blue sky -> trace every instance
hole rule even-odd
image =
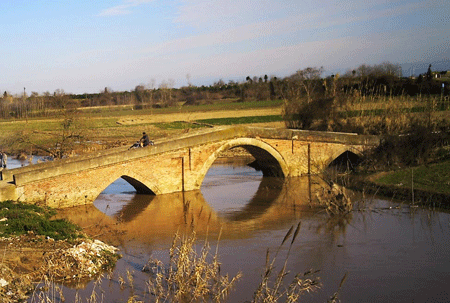
[[[397,63],[431,62],[450,60],[450,5],[447,0],[374,0],[370,1],[350,0],[331,1],[303,0],[126,0],[76,0],[0,0],[0,92],[22,93],[25,86],[27,93],[34,91],[40,93],[62,89],[68,93],[97,93],[108,87],[114,91],[133,90],[136,85],[159,86],[162,82],[173,83],[177,87],[186,85],[188,80],[195,85],[209,85],[220,79],[242,81],[248,76],[265,75],[283,77],[310,66],[324,67],[326,73],[344,72],[364,64],[376,64],[386,61]]]

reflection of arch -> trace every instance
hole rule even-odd
[[[272,205],[276,200],[280,194],[283,187],[284,179],[280,178],[263,177],[257,191],[249,202],[245,206],[242,210],[235,214],[230,215],[225,217],[227,220],[232,222],[235,221],[243,221],[256,218],[260,215],[264,214]]]
[[[139,214],[146,209],[151,202],[156,196],[140,195],[134,195],[131,201],[125,205],[124,206],[119,212],[120,213],[115,214],[115,217],[118,218],[124,222],[128,222],[133,220]]]
[[[263,178],[254,197],[235,215],[221,217],[205,200],[201,191],[190,191],[183,193],[179,192],[154,196],[142,195],[135,195],[125,207],[111,218],[97,208],[94,204],[72,208],[63,216],[75,223],[95,229],[102,229],[93,233],[101,235],[100,240],[104,237],[113,236],[107,241],[116,245],[124,244],[119,241],[137,241],[150,244],[156,241],[171,241],[175,232],[193,228],[200,234],[210,234],[222,231],[225,238],[245,237],[246,233],[250,233],[256,228],[280,228],[289,220],[305,217],[316,216],[317,212],[311,211],[308,193],[322,187],[323,183],[319,178],[310,184],[310,178],[303,178],[278,179],[280,183],[271,178]],[[99,222],[106,222],[109,226],[105,234],[104,226]],[[271,192],[265,192],[269,186]],[[111,234],[115,230],[119,232]],[[61,217],[64,212],[60,212]]]
[[[200,171],[195,184],[201,185],[205,176],[205,175],[220,153],[235,147],[241,147],[248,151],[256,160],[258,168],[262,170],[264,176],[268,176],[285,177],[289,176],[289,170],[285,160],[279,152],[267,143],[253,138],[236,138],[238,139],[229,140],[208,157]]]
[[[171,213],[174,214],[181,211],[187,211],[184,207],[188,206],[192,203],[201,203],[197,208],[208,210],[207,213],[211,213],[216,220],[220,220],[218,215],[214,209],[212,209],[204,199],[200,191],[192,191],[184,193],[184,199],[182,193],[177,193],[155,196],[141,195],[135,194],[123,208],[113,216],[123,222],[128,222],[139,216],[143,212],[147,210],[152,201],[157,204],[164,205],[168,205],[167,200],[180,201],[174,205],[180,210],[176,211],[172,209]],[[280,178],[264,177],[261,181],[256,192],[240,211],[234,214],[226,215],[222,218],[229,222],[252,220],[263,214],[271,207],[278,197],[283,189],[284,179]]]

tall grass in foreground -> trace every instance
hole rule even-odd
[[[144,269],[153,273],[147,284],[151,298],[148,302],[226,302],[227,297],[233,286],[241,277],[241,272],[232,278],[227,275],[223,276],[220,271],[220,263],[218,259],[218,245],[214,254],[210,254],[210,248],[206,239],[200,252],[196,252],[195,248],[196,235],[193,233],[186,236],[175,235],[169,254],[170,259],[168,267],[158,260],[150,260]],[[255,291],[251,302],[257,303],[262,302],[266,303],[285,302],[297,302],[303,293],[317,290],[320,286],[319,278],[315,276],[318,271],[309,271],[297,274],[290,282],[286,282],[289,273],[287,263],[291,249],[300,230],[300,222],[294,232],[294,225],[290,228],[276,252],[274,257],[270,261],[270,254],[268,249],[266,255],[266,263],[261,277],[261,281]],[[275,266],[275,262],[283,245],[292,237],[282,268],[277,272]]]
[[[301,222],[299,222],[296,228],[289,246],[285,260],[282,268],[276,273],[274,264],[281,248],[290,237],[294,229],[293,226],[290,228],[276,252],[274,258],[270,262],[270,257],[269,250],[267,250],[266,257],[266,262],[261,282],[259,284],[257,289],[254,294],[252,302],[258,303],[261,302],[267,303],[278,302],[297,302],[303,293],[313,291],[320,288],[319,278],[315,277],[316,271],[308,271],[302,274],[298,273],[286,288],[285,280],[289,272],[287,268],[287,263],[291,249],[300,230]]]
[[[152,297],[152,302],[223,302],[226,298],[235,283],[241,278],[242,274],[240,273],[231,278],[227,275],[222,275],[218,258],[218,247],[216,247],[215,253],[211,255],[209,245],[206,239],[199,253],[195,248],[196,236],[195,232],[189,235],[181,235],[177,233],[174,238],[169,253],[170,260],[167,267],[160,260],[152,260],[147,264],[145,268],[151,271],[152,275],[147,283],[148,290]]]
[[[226,302],[227,298],[233,287],[243,275],[239,273],[233,277],[222,274],[218,257],[218,244],[212,253],[207,239],[199,250],[196,245],[197,241],[196,232],[185,235],[175,234],[169,253],[169,264],[165,265],[160,260],[150,259],[142,270],[149,273],[149,278],[147,282],[147,291],[140,295],[135,293],[134,280],[131,273],[127,271],[126,278],[118,278],[122,289],[127,287],[131,290],[127,302],[132,303],[155,302]],[[321,284],[316,271],[311,270],[295,275],[292,280],[288,280],[290,273],[288,267],[288,261],[291,250],[300,230],[301,223],[299,222],[295,229],[293,225],[288,231],[272,258],[267,249],[265,266],[262,270],[261,280],[253,294],[252,303],[299,302],[304,293],[312,292],[320,288]],[[36,289],[30,302],[37,303],[50,303],[67,301],[63,294],[62,287],[56,284],[50,278],[44,280],[39,289]],[[104,302],[104,297],[99,276],[95,283],[92,293],[88,298],[83,299],[77,294],[73,300],[77,303],[87,302],[92,303]],[[290,242],[280,270],[276,268],[275,264],[284,244]],[[338,291],[332,296],[328,302],[338,302],[339,291],[344,281],[345,276]]]

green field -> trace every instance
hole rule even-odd
[[[388,173],[375,180],[375,182],[384,185],[395,185],[401,188],[412,188],[427,191],[446,194],[450,194],[450,161],[446,161],[434,164],[408,168]]]

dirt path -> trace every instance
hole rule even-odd
[[[196,112],[161,114],[150,115],[142,116],[128,116],[120,119],[116,122],[121,125],[130,125],[141,124],[170,122],[179,121],[193,121],[205,119],[227,118],[232,117],[241,117],[260,116],[277,115],[281,115],[282,111],[282,107],[278,108],[250,109],[229,110],[217,111]]]

